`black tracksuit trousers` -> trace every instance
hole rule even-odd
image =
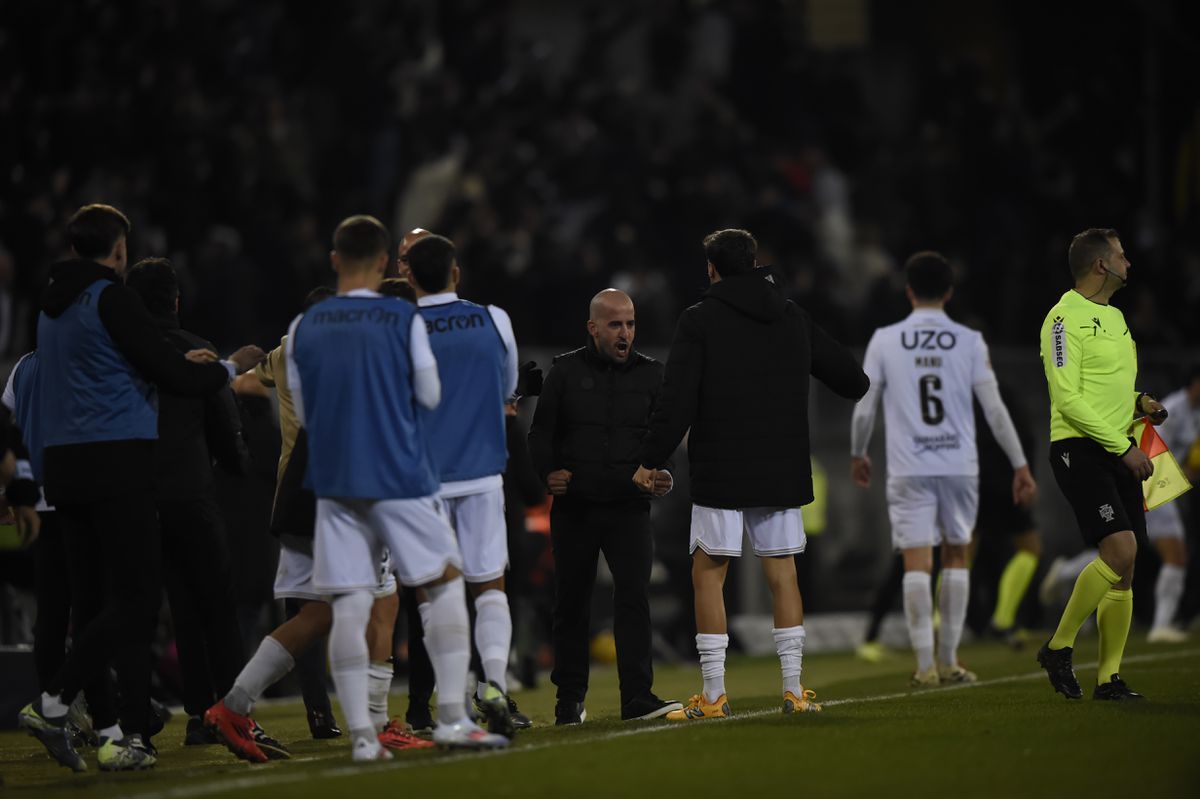
[[[555,599],[553,629],[555,665],[551,676],[560,702],[583,702],[587,691],[589,671],[590,610],[599,555],[603,553],[614,579],[614,634],[622,705],[650,696],[652,689],[651,628],[648,594],[653,552],[648,502],[642,501],[606,504],[567,497],[555,497],[550,514],[552,548],[555,564]]]

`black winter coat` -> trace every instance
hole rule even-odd
[[[651,412],[657,400],[663,377],[663,364],[634,350],[625,364],[617,364],[599,353],[590,339],[586,347],[557,356],[546,376],[528,435],[529,450],[536,472],[544,483],[549,472],[564,468],[573,473],[566,496],[601,502],[644,501],[650,498],[632,482]]]
[[[249,451],[243,438],[240,415],[232,389],[227,386],[202,397],[179,395],[160,387],[159,394],[158,440],[155,445],[154,487],[156,500],[187,500],[212,495],[214,482],[213,461],[232,475],[245,475],[249,468]],[[177,316],[154,317],[167,340],[183,353],[196,349],[216,351],[213,345],[199,336],[180,328]]]
[[[653,468],[664,462],[690,428],[688,450],[692,500],[697,504],[716,508],[797,507],[813,500],[808,419],[809,376],[816,377],[842,396],[856,401],[866,393],[870,381],[852,354],[815,324],[805,311],[782,295],[765,268],[748,274],[726,278],[712,285],[701,301],[682,312],[670,350],[661,398],[652,419],[640,463]]]

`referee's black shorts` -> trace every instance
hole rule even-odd
[[[1074,512],[1084,539],[1089,545],[1097,546],[1102,538],[1114,533],[1131,529],[1139,539],[1145,540],[1146,528],[1142,486],[1120,459],[1090,438],[1072,438],[1051,442],[1049,457],[1056,481]]]

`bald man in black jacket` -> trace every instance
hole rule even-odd
[[[784,713],[810,712],[821,709],[799,683],[804,636],[803,611],[793,556],[804,551],[806,541],[799,507],[813,500],[808,428],[809,379],[815,376],[843,398],[856,400],[865,394],[870,382],[852,354],[815,324],[803,309],[783,296],[770,270],[756,267],[756,242],[748,231],[731,229],[712,233],[704,242],[710,286],[702,300],[682,313],[670,351],[662,393],[652,418],[634,482],[647,491],[659,469],[687,433],[693,505],[691,539],[699,652],[705,689],[686,708],[667,716],[674,720],[696,720],[730,715],[724,684],[725,653],[728,643],[723,587],[730,558],[740,556],[744,530],[761,560],[774,600],[774,635],[783,673]]]
[[[554,668],[551,678],[557,688],[556,725],[583,722],[589,670],[589,613],[599,553],[603,552],[614,579],[614,626],[623,720],[656,718],[682,706],[654,696],[648,588],[653,554],[650,521],[650,498],[669,492],[672,481],[668,470],[655,470],[645,490],[632,483],[641,444],[662,380],[662,364],[632,349],[636,330],[634,303],[625,293],[609,288],[592,299],[588,324],[589,338],[585,347],[557,356],[545,379],[528,435],[529,449],[535,469],[554,497],[551,512],[551,542],[555,561]]]

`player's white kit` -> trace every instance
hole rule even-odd
[[[712,556],[737,557],[742,554],[743,534],[748,536],[754,553],[761,557],[779,556],[802,553],[807,546],[800,507],[757,507],[741,509],[712,508],[693,504],[690,529],[690,554],[698,548]]]
[[[436,464],[444,479],[438,490],[459,543],[465,580],[476,584],[502,578],[508,566],[507,530],[505,524],[502,470],[507,456],[502,405],[517,389],[517,344],[508,313],[495,306],[480,306],[460,300],[453,291],[419,297],[418,306],[428,325],[430,345],[438,361],[444,394],[439,408],[424,415]]]
[[[1168,420],[1158,427],[1159,434],[1177,459],[1182,459],[1200,435],[1200,428],[1197,423],[1197,414],[1189,405],[1186,390],[1181,389],[1163,398],[1162,403],[1168,412]],[[1178,503],[1172,502],[1146,512],[1147,535],[1152,540],[1169,538],[1184,539],[1185,529]]]
[[[999,399],[998,388],[982,334],[952,320],[942,310],[916,309],[904,321],[875,330],[866,350],[863,368],[872,381],[869,391],[856,406],[852,426],[852,455],[865,456],[872,429],[877,402],[882,394],[886,430],[887,494],[894,546],[898,549],[933,546],[942,541],[954,544],[969,544],[978,509],[978,466],[973,395],[978,395],[997,438],[1016,469],[1026,463],[1008,413]]]
[[[312,551],[284,544],[280,548],[279,558],[274,587],[274,598],[278,600],[291,598],[303,600],[328,601],[328,595],[319,591],[314,584],[314,560]],[[377,599],[396,593],[397,585],[388,552],[384,549],[372,593]]]
[[[437,496],[423,442],[415,427],[406,428],[410,439],[393,438],[397,445],[388,451],[383,438],[358,431],[360,451],[336,457],[336,463],[326,463],[307,415],[312,412],[310,400],[325,392],[324,404],[334,406],[345,420],[354,418],[349,402],[377,402],[383,409],[371,411],[376,418],[397,405],[396,425],[416,425],[411,395],[406,408],[400,386],[350,386],[353,380],[364,380],[360,373],[328,379],[314,388],[302,382],[303,367],[297,363],[298,331],[303,320],[311,317],[313,325],[342,323],[343,319],[359,322],[377,317],[386,324],[387,314],[396,315],[395,307],[385,302],[376,308],[369,303],[382,299],[376,292],[354,291],[335,299],[342,304],[367,301],[366,311],[352,306],[345,311],[329,300],[296,319],[289,329],[286,350],[288,378],[298,419],[310,432],[310,476],[318,464],[329,473],[321,480],[336,487],[324,490],[313,481],[318,496],[311,585],[320,596],[364,589],[382,596],[379,575],[390,552],[390,565],[403,585],[420,586],[441,576],[449,565],[461,569],[462,561],[441,500]],[[432,370],[436,374],[437,362],[429,346],[424,320],[406,309],[413,319],[402,342],[410,380]],[[322,426],[336,451],[354,447],[354,436],[340,434],[338,422],[326,420]],[[374,490],[378,472],[399,482],[401,490]],[[372,464],[390,456],[403,466],[377,467]],[[386,496],[390,493],[410,493],[418,496]],[[435,489],[425,493],[421,485],[430,485]],[[347,384],[335,391],[339,378]],[[402,388],[412,393],[411,383]],[[364,476],[355,480],[356,470]]]

